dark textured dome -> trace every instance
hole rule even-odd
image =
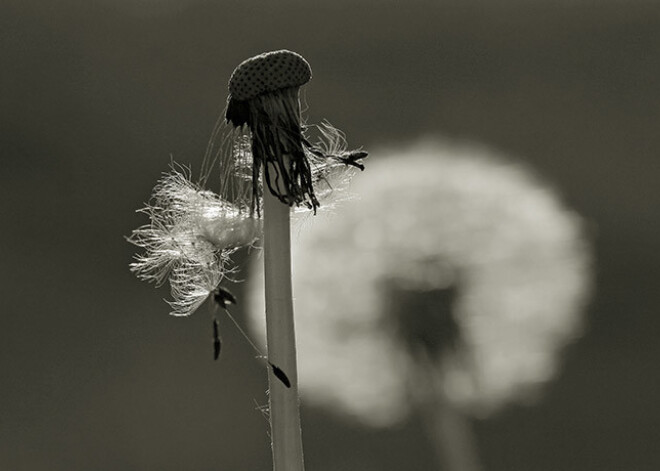
[[[261,54],[244,61],[234,70],[229,82],[229,91],[232,98],[241,101],[248,100],[262,94],[286,88],[300,86],[308,82],[311,78],[311,69],[307,61],[299,54],[286,50],[280,50]]]

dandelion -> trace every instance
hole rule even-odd
[[[362,150],[348,151],[344,134],[327,122],[306,127],[301,124],[297,93],[298,87],[312,76],[309,66],[301,56],[288,51],[274,51],[246,61],[247,69],[240,65],[230,80],[230,95],[226,111],[226,120],[220,119],[214,129],[203,161],[201,175],[197,182],[192,181],[190,169],[175,165],[155,186],[151,200],[141,211],[150,218],[150,223],[135,230],[128,240],[145,251],[129,267],[140,279],[161,285],[169,280],[172,298],[169,302],[174,316],[188,316],[197,310],[222,281],[236,270],[231,264],[231,255],[240,248],[253,246],[261,236],[263,223],[259,216],[263,197],[261,170],[263,166],[268,186],[281,201],[316,210],[322,200],[330,205],[341,197],[355,170],[364,168],[359,161],[367,155]],[[206,187],[218,162],[220,176],[219,195]],[[272,87],[285,86],[283,95]],[[304,129],[316,137],[304,135]],[[289,152],[297,160],[288,159]]]
[[[315,184],[326,183],[337,166],[364,168],[359,161],[367,155],[364,151],[345,152],[341,135],[329,126],[320,127],[321,134],[327,137],[325,147],[312,145],[305,135],[300,110],[299,87],[311,79],[311,68],[303,57],[286,49],[262,54],[242,62],[232,74],[229,84],[230,93],[226,114],[227,121],[240,131],[249,132],[252,158],[252,209],[259,217],[262,197],[264,208],[264,246],[265,306],[268,346],[268,362],[272,367],[269,379],[269,396],[273,462],[275,471],[295,471],[304,469],[298,400],[297,365],[291,287],[290,247],[290,206],[307,207],[315,213],[320,205],[315,189]],[[268,191],[261,191],[260,178],[263,182]]]
[[[263,232],[265,260],[268,337],[269,392],[271,431],[274,467],[276,471],[303,470],[291,288],[290,251],[290,208],[311,210],[315,215],[322,199],[331,200],[339,189],[344,187],[356,169],[364,170],[361,160],[368,155],[362,150],[348,151],[343,134],[326,122],[316,126],[305,126],[300,116],[299,87],[311,79],[311,69],[305,59],[290,51],[282,50],[262,54],[242,62],[231,76],[225,119],[216,124],[202,164],[202,175],[197,183],[192,183],[189,172],[174,169],[163,177],[156,187],[151,201],[142,211],[150,217],[150,223],[135,230],[128,240],[146,251],[130,266],[139,278],[160,285],[169,279],[172,295],[172,315],[189,316],[211,295],[227,311],[219,283],[235,270],[231,265],[231,255],[241,247],[252,245]],[[220,193],[216,194],[207,188],[213,167],[220,162]],[[219,357],[221,346],[218,325],[214,320],[214,358]]]
[[[464,415],[486,417],[508,404],[533,397],[556,374],[560,350],[579,333],[582,322],[581,313],[590,286],[588,245],[584,238],[580,217],[562,205],[556,193],[525,168],[477,147],[453,147],[430,141],[403,151],[381,151],[367,173],[351,185],[356,198],[343,204],[340,213],[320,219],[301,232],[294,245],[295,292],[300,358],[300,384],[304,401],[331,408],[371,426],[386,427],[399,423],[415,411],[431,421],[430,427],[449,469],[478,469]],[[262,298],[259,276],[252,278],[252,325],[263,336]]]

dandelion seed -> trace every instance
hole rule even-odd
[[[230,312],[228,308],[228,304],[237,304],[237,301],[233,294],[223,287],[218,286],[213,294],[216,307],[221,307],[225,313],[243,337],[256,352],[258,358],[264,358],[264,357],[261,351],[252,340]]]
[[[213,334],[214,356],[214,360],[218,360],[221,352],[221,339],[219,331],[219,324],[218,320],[214,318],[213,321]]]
[[[238,304],[233,294],[226,289],[219,286],[214,292],[214,299],[217,305],[223,308],[229,318],[243,337],[255,351],[257,354],[257,358],[264,360],[272,370],[274,374],[287,388],[291,388],[291,383],[288,377],[283,370],[269,361],[267,359],[241,326],[231,314],[228,309],[228,304]],[[215,358],[217,361],[220,351],[220,346],[219,325],[216,318],[214,320],[214,338]]]
[[[237,303],[236,297],[227,289],[220,286],[218,286],[213,294],[215,303],[222,308],[226,310],[229,305],[236,305]]]
[[[280,368],[273,364],[269,362],[269,364],[274,374],[287,388],[291,388],[291,384],[289,379],[285,373]]]

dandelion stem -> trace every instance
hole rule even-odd
[[[420,385],[416,391],[424,424],[433,443],[437,461],[441,468],[450,471],[483,471],[478,455],[476,441],[470,424],[467,418],[450,400],[447,396],[442,383],[442,377],[437,375],[437,366],[427,358],[419,358],[420,363],[413,374],[417,375],[414,384]]]
[[[265,286],[267,342],[269,363],[276,366],[285,373],[292,385],[288,389],[274,373],[274,368],[269,369],[269,400],[272,450],[274,471],[304,471],[297,377],[296,353],[291,278],[290,233],[290,207],[266,190],[263,197],[264,203],[264,238]]]
[[[478,471],[482,470],[476,450],[476,445],[471,426],[466,417],[449,402],[446,397],[442,396],[429,406],[430,410],[426,417],[430,421],[428,425],[436,439],[434,442],[436,447],[435,449],[438,460],[445,464],[445,469],[452,471]]]

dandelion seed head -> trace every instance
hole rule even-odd
[[[423,324],[406,338],[392,320],[393,311],[404,322],[412,322],[421,309],[449,317],[432,339],[438,348],[425,350],[435,367],[433,371],[451,403],[469,413],[486,417],[508,404],[532,397],[557,374],[561,349],[581,332],[583,310],[590,287],[590,252],[580,217],[563,205],[556,192],[527,169],[482,147],[452,146],[431,140],[407,149],[382,151],[366,173],[350,185],[357,198],[343,203],[340,212],[302,229],[293,244],[293,273],[301,388],[303,400],[339,410],[370,425],[383,426],[403,420],[414,406],[415,391],[410,372],[419,369],[421,360],[409,342],[411,334],[417,342],[437,324]],[[251,315],[255,330],[263,335],[263,305],[259,275],[251,279]],[[456,329],[457,341],[452,340],[451,328]],[[418,299],[425,296],[431,301],[423,303]],[[446,306],[434,305],[441,298]]]

